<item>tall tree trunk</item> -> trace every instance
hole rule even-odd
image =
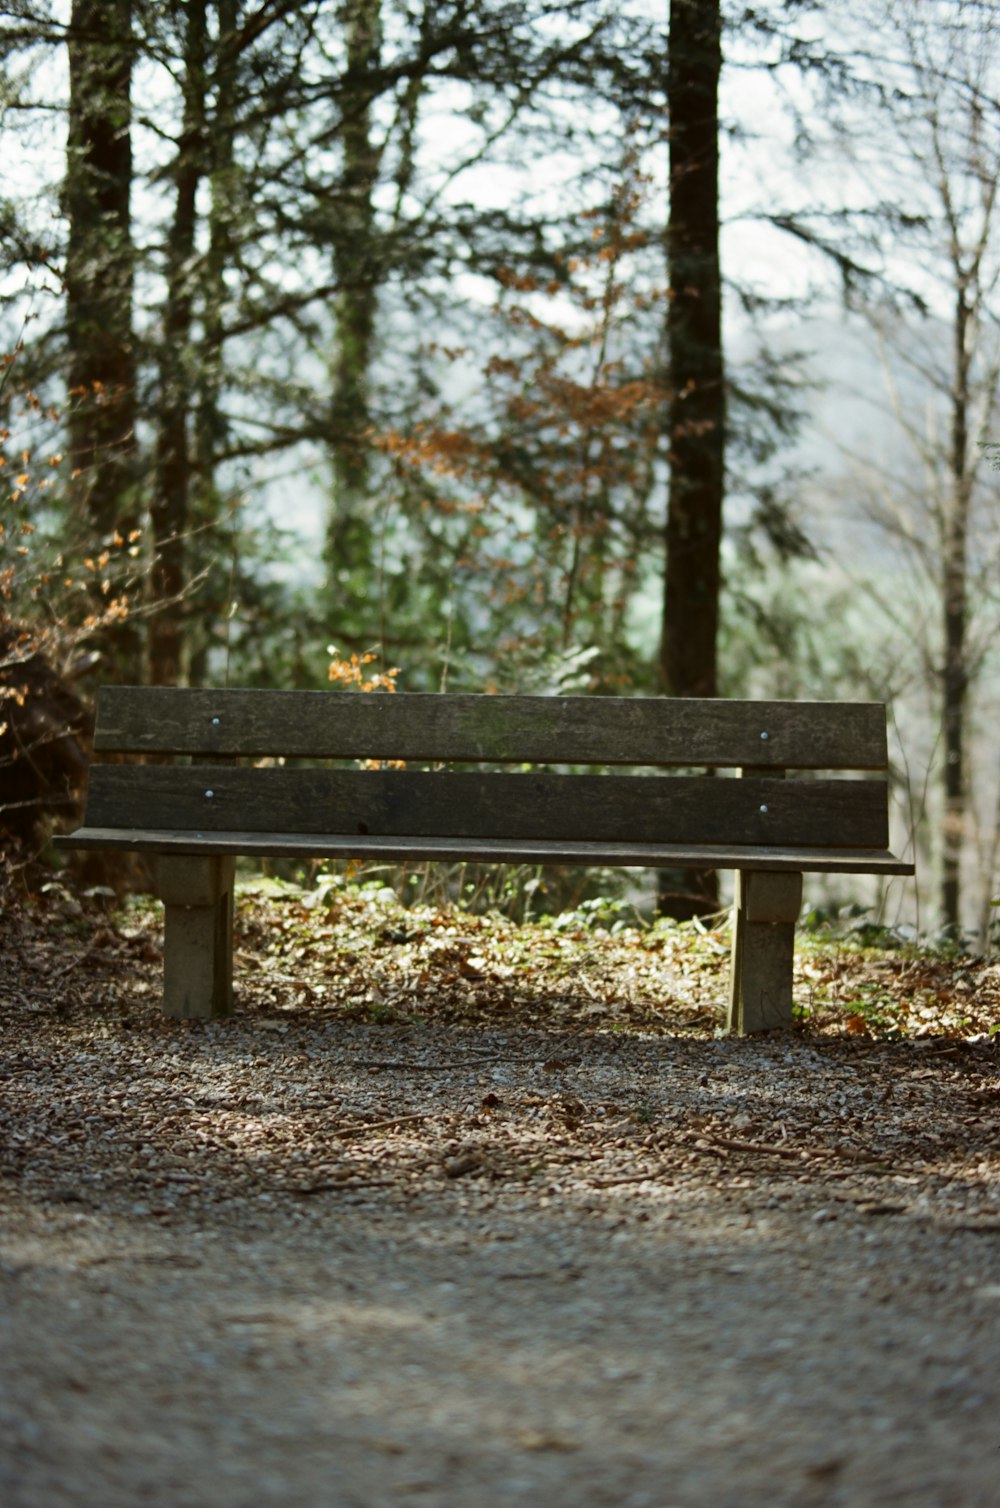
[[[718,92],[722,60],[719,0],[671,0],[668,69],[670,207],[666,241],[669,296],[667,323],[669,407],[667,417],[670,471],[660,669],[662,688],[668,695],[710,697],[717,695],[717,646],[724,481],[725,402],[722,346],[718,182]],[[673,894],[661,875],[661,906],[674,916],[715,909],[718,892],[714,874],[691,877],[691,894]]]
[[[344,80],[343,168],[341,186],[341,214],[333,238],[333,258],[338,291],[335,301],[336,350],[331,399],[331,457],[333,496],[326,548],[331,610],[340,613],[351,608],[349,577],[357,563],[367,567],[372,553],[371,506],[369,496],[369,379],[373,350],[379,274],[374,242],[375,217],[374,194],[380,169],[380,153],[372,138],[370,73],[379,65],[381,46],[381,0],[346,0],[342,8],[348,64]]]
[[[133,55],[131,0],[74,0],[68,33],[69,109],[64,204],[68,222],[66,273],[67,378],[70,395],[68,441],[72,477],[70,501],[77,525],[85,529],[91,549],[127,535],[138,525],[136,421],[136,353],[132,327],[134,267],[130,210],[132,166],[130,97]],[[127,621],[105,638],[115,672],[132,677],[138,669],[138,638],[135,626]]]
[[[722,64],[720,5],[702,0],[671,0],[668,83],[670,146],[670,209],[667,234],[669,296],[668,341],[670,484],[667,526],[661,670],[664,691],[675,696],[715,696],[717,691],[716,645],[719,607],[724,465],[725,407],[722,352],[718,190],[718,87]]]
[[[199,538],[207,543],[211,558],[219,557],[221,502],[217,478],[218,453],[226,428],[220,408],[223,373],[225,330],[223,313],[227,296],[225,273],[232,264],[239,212],[239,175],[235,157],[238,61],[237,34],[240,0],[216,0],[217,41],[212,89],[214,106],[206,143],[210,184],[208,239],[201,280],[203,340],[197,372],[193,446],[195,472],[190,514]],[[187,626],[186,644],[192,683],[204,682],[212,639],[210,622],[201,614]],[[210,620],[221,621],[228,606],[229,571],[214,570],[209,577],[207,604]]]
[[[948,490],[943,509],[942,588],[944,656],[942,679],[942,721],[944,746],[941,916],[943,925],[957,934],[961,924],[961,894],[960,871],[966,813],[965,722],[969,679],[967,657],[968,573],[968,535],[972,490],[969,462],[969,338],[972,319],[963,278],[958,276],[953,324],[952,406]]]
[[[197,191],[205,171],[205,109],[207,26],[207,0],[188,0],[185,10],[184,103],[182,126],[174,167],[175,203],[166,256],[167,289],[163,315],[155,489],[152,510],[154,560],[151,573],[152,606],[149,631],[149,679],[153,685],[182,684],[186,678],[184,647],[185,590],[187,585],[186,556],[192,466],[189,439],[189,416],[192,386],[191,333],[196,274]]]

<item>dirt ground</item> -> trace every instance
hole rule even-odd
[[[995,1508],[1000,1502],[1000,1080],[995,1042],[934,1037],[893,1042],[808,1030],[746,1041],[717,1040],[684,1009],[626,1030],[609,1030],[581,976],[577,1012],[568,1018],[537,993],[496,1014],[382,1011],[391,988],[371,955],[339,947],[338,995],[350,975],[368,1008],[349,1012],[329,1003],[308,959],[274,968],[259,928],[243,928],[238,1015],[222,1023],[172,1023],[159,1013],[156,933],[72,913],[55,951],[50,923],[20,911],[0,919],[0,1323],[0,1500],[6,1508],[279,1508],[377,1508],[381,1504],[696,1508],[903,1504],[915,1508]],[[412,977],[413,998],[434,1002],[438,985],[423,972]],[[467,992],[486,965],[452,971]]]

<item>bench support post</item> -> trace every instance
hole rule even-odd
[[[752,871],[737,872],[733,914],[732,977],[727,1032],[737,1036],[792,1025],[792,972],[795,923],[801,908],[803,878],[800,873]]]
[[[230,1015],[232,1008],[232,938],[234,858],[225,856],[161,856],[158,863],[159,890],[165,909],[164,970],[164,1010],[169,1016],[186,1019],[202,1019]]]

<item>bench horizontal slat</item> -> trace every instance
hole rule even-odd
[[[102,687],[99,696],[95,749],[123,753],[354,758],[503,763],[535,763],[882,770],[888,765],[884,707],[871,703],[760,702],[658,698],[612,698],[360,693],[168,688]]]
[[[225,830],[441,838],[537,838],[550,841],[764,844],[882,849],[888,845],[886,786],[878,780],[707,779],[703,776],[630,776],[350,770],[346,769],[104,765],[91,769],[87,811],[89,826],[202,831]]]
[[[402,862],[424,861],[543,864],[558,863],[595,867],[708,868],[775,871],[912,875],[915,867],[886,850],[849,849],[839,850],[781,847],[582,842],[576,843],[536,840],[461,840],[347,835],[342,837],[298,834],[220,831],[198,837],[189,832],[87,827],[54,841],[60,848],[142,850],[163,854],[220,854],[327,859],[348,858]]]

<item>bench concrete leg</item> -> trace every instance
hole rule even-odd
[[[739,1035],[792,1025],[792,972],[795,924],[801,908],[803,876],[799,873],[751,871],[737,873],[733,915],[732,977],[727,1033]]]
[[[232,939],[234,858],[196,856],[161,856],[158,864],[160,897],[165,908],[164,975],[164,1010],[174,1018],[201,1019],[230,1015],[232,1008]]]

